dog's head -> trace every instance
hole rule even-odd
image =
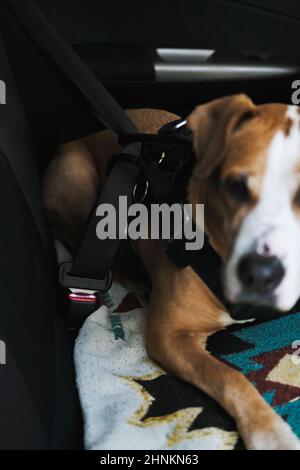
[[[300,295],[300,110],[295,106],[272,104],[257,106],[245,95],[237,95],[216,100],[198,107],[188,119],[188,124],[193,133],[197,161],[190,181],[189,194],[191,204],[204,203],[206,229],[214,245],[224,259],[223,279],[225,295],[230,302],[269,306],[285,312],[294,306]]]

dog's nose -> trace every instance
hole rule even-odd
[[[238,275],[245,288],[259,294],[271,293],[279,285],[283,278],[285,273],[285,270],[281,262],[277,257],[273,256],[268,257],[260,255],[256,253],[251,253],[244,256],[240,261],[238,267]]]

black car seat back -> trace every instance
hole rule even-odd
[[[3,43],[0,37],[0,79],[4,81],[6,86],[6,104],[0,104],[0,200],[1,222],[0,253],[0,340],[5,344],[6,354],[6,364],[0,366],[0,408],[1,422],[0,449],[68,449],[81,447],[82,438],[81,416],[75,382],[71,346],[65,325],[57,316],[56,266],[54,252],[44,223],[39,180],[32,153],[30,127],[20,101]]]

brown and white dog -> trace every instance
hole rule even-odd
[[[300,296],[300,113],[297,107],[278,104],[256,106],[246,95],[238,95],[216,100],[198,107],[188,119],[188,125],[192,131],[197,158],[188,189],[190,204],[205,203],[205,229],[214,247],[223,259],[223,283],[227,298],[233,302],[244,302],[275,307],[279,311],[288,311]],[[139,241],[138,252],[152,280],[152,288],[146,333],[146,342],[149,355],[167,370],[204,391],[220,403],[234,419],[248,449],[300,449],[299,441],[288,426],[271,408],[243,375],[211,356],[205,349],[208,336],[234,322],[224,307],[190,267],[180,271],[169,261],[158,241]],[[98,189],[103,184],[107,164],[110,158],[117,150],[116,136],[109,130],[88,138],[62,146],[47,170],[44,185],[44,203],[48,219],[54,235],[71,246],[76,245],[83,233],[88,215],[95,201]],[[128,112],[140,132],[155,133],[164,124],[178,117],[167,112],[152,110],[137,110]]]

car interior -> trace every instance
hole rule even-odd
[[[1,307],[0,338],[4,338],[7,345],[7,365],[0,368],[0,411],[2,422],[0,449],[65,449],[83,449],[83,420],[76,385],[72,351],[78,331],[69,331],[66,322],[69,305],[58,284],[57,263],[53,240],[46,225],[42,207],[41,186],[45,170],[57,147],[62,144],[94,133],[105,128],[74,84],[33,41],[14,11],[13,2],[0,0],[0,79],[6,83],[6,105],[0,105],[0,204],[2,217],[0,254],[0,289]],[[95,0],[33,0],[36,5],[106,88],[123,109],[149,108],[165,109],[185,117],[198,105],[219,97],[240,93],[249,94],[255,103],[274,102],[291,103],[292,83],[299,77],[300,67],[299,28],[300,24],[300,3],[296,0],[238,0],[138,1],[134,0],[102,2]]]

